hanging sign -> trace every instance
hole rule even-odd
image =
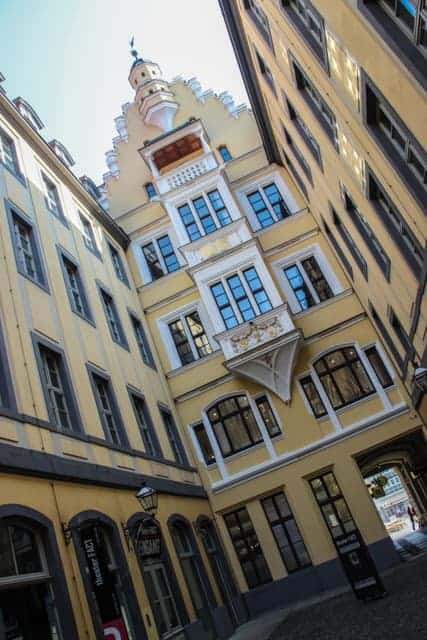
[[[159,527],[153,520],[140,523],[137,527],[133,539],[135,552],[138,558],[142,560],[150,558],[159,558],[161,555],[161,532]]]

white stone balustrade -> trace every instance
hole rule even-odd
[[[158,177],[156,183],[158,191],[162,195],[189,183],[208,172],[217,168],[218,164],[213,153],[211,152],[205,155],[181,165],[175,169],[168,172]]]

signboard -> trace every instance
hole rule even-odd
[[[123,620],[119,618],[106,623],[103,625],[104,635],[107,640],[128,640],[128,636],[126,630]]]
[[[83,529],[80,534],[82,546],[85,556],[92,591],[96,601],[105,637],[109,640],[129,640],[121,614],[120,608],[116,594],[115,578],[113,572],[109,568],[110,560],[106,545],[105,534],[101,527],[91,526]]]
[[[334,540],[335,544],[345,572],[350,583],[357,597],[364,600],[377,598],[385,595],[385,589],[379,577],[376,567],[362,538],[357,529],[352,532],[339,537]]]
[[[146,520],[137,526],[133,537],[134,547],[136,556],[141,560],[152,558],[160,558],[162,549],[161,548],[161,532],[159,527],[154,520]]]

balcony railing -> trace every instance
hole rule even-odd
[[[158,191],[161,195],[178,188],[193,181],[199,177],[217,168],[218,164],[212,152],[181,165],[157,178],[156,182]]]

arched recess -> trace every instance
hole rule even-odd
[[[69,523],[82,577],[97,638],[104,640],[106,636],[119,632],[129,640],[146,640],[147,636],[136,596],[116,524],[109,516],[94,510],[87,510],[74,516]]]
[[[78,637],[71,603],[53,525],[47,517],[34,509],[18,504],[0,505],[0,554],[2,558],[3,567],[9,564],[9,575],[0,577],[0,615],[0,637],[8,637],[2,626],[6,617],[1,609],[9,609],[8,618],[14,617],[16,625],[32,626],[30,601],[34,596],[32,591],[37,590],[36,598],[40,605],[38,611],[38,624],[46,626],[46,640],[74,640]],[[21,546],[26,542],[27,550],[27,557],[18,561],[16,557],[16,547],[12,552],[14,556],[15,570],[7,561],[7,548],[15,547],[14,540],[15,534]],[[40,554],[39,558],[28,558],[28,547],[32,548],[34,555]],[[19,583],[14,584],[13,575],[19,575]],[[30,635],[35,629],[30,627]],[[37,573],[37,585],[34,579]],[[28,575],[28,584],[24,579]],[[22,595],[23,606],[20,605]]]
[[[138,553],[134,543],[134,548],[141,574],[148,597],[156,626],[160,638],[164,634],[171,633],[175,630],[188,624],[189,619],[174,570],[163,535],[161,533],[161,555],[157,558],[144,558]],[[137,512],[128,519],[127,526],[133,542],[140,526],[149,525],[154,522],[161,532],[160,523],[149,514],[142,512]]]
[[[196,526],[202,540],[204,548],[208,558],[219,590],[233,626],[238,626],[243,623],[248,619],[248,612],[237,586],[215,525],[212,519],[205,515],[199,515],[196,521]]]
[[[196,615],[203,625],[206,640],[215,638],[216,634],[212,610],[216,608],[217,603],[208,578],[191,525],[186,518],[178,514],[172,514],[168,520],[168,526],[185,581],[191,598]]]

